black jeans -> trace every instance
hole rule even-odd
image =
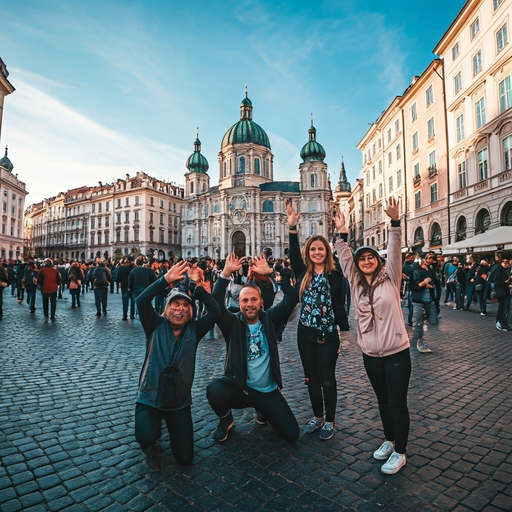
[[[57,300],[57,290],[56,292],[48,294],[46,293],[42,293],[43,311],[44,317],[48,318],[48,310],[49,300],[50,302],[50,315],[52,319],[55,317],[56,308]]]
[[[410,419],[407,404],[407,396],[411,372],[410,350],[406,349],[396,354],[384,357],[371,357],[363,353],[364,366],[378,400],[380,414],[386,440],[395,442],[395,452],[405,454],[410,424]]]
[[[103,309],[103,314],[107,312],[108,289],[109,288],[95,288],[94,290],[95,302],[97,313],[101,314]]]
[[[325,421],[334,422],[337,400],[337,386],[335,374],[335,368],[339,353],[339,337],[337,331],[325,335],[325,343],[321,344],[317,342],[317,330],[303,325],[299,322],[297,335],[298,339],[298,347],[305,376],[305,382],[308,386],[309,395],[315,417],[319,418],[324,417],[324,404],[325,406]]]
[[[497,312],[496,321],[498,324],[499,322],[502,327],[509,328],[508,321],[508,313],[510,302],[510,296],[506,296],[498,299],[499,305],[498,303],[498,308]]]
[[[176,411],[165,411],[154,408],[144,404],[137,403],[135,411],[135,436],[136,440],[140,445],[144,452],[152,448],[161,435],[161,423],[164,419],[168,429],[171,448],[175,460],[181,465],[187,465],[191,464],[193,457],[193,426],[190,406]]]
[[[231,408],[238,409],[253,407],[264,416],[276,431],[281,438],[289,442],[295,442],[299,436],[299,429],[297,421],[287,402],[278,389],[268,393],[259,392],[250,388],[244,389],[233,378],[225,377],[212,380],[208,385],[206,391],[208,402],[219,418],[226,417]]]

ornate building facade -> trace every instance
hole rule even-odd
[[[253,121],[253,105],[246,92],[240,106],[240,119],[228,129],[222,139],[218,160],[218,184],[211,186],[208,161],[201,153],[201,143],[197,137],[194,146],[194,153],[188,158],[182,218],[182,255],[188,257],[209,255],[214,258],[223,258],[232,251],[240,256],[251,256],[266,252],[276,257],[284,257],[288,250],[288,230],[285,209],[285,201],[290,199],[301,216],[299,224],[299,236],[302,244],[310,235],[319,234],[328,237],[331,233],[332,194],[325,159],[325,150],[316,140],[316,130],[312,122],[308,132],[309,139],[301,150],[302,162],[299,166],[299,181],[275,181],[273,157],[270,141],[265,131]]]

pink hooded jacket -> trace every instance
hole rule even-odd
[[[404,323],[401,306],[400,291],[402,265],[401,260],[401,227],[390,227],[389,231],[388,254],[386,265],[382,268],[373,285],[374,289],[373,298],[373,313],[368,294],[363,296],[364,290],[358,283],[359,276],[356,270],[352,252],[347,243],[343,240],[337,239],[335,246],[343,272],[349,281],[356,315],[357,327],[357,339],[362,351],[370,357],[382,357],[391,355],[406,349],[410,346],[409,339]]]

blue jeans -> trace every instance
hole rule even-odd
[[[70,289],[69,292],[71,296],[72,300],[72,306],[70,307],[80,307],[80,288],[76,289]]]
[[[382,357],[371,357],[363,353],[364,366],[378,400],[380,414],[386,440],[395,442],[395,452],[405,454],[410,424],[410,420],[407,402],[407,396],[411,372],[410,350],[407,349],[393,355]],[[434,309],[436,304],[432,303]]]
[[[35,310],[36,289],[37,288],[26,288],[27,295],[26,299],[29,306],[29,309],[31,312]]]
[[[175,459],[180,465],[187,465],[191,464],[193,457],[193,425],[190,406],[176,411],[165,411],[148,406],[148,405],[137,403],[135,413],[135,438],[140,445],[143,451],[145,451],[152,448],[161,435],[161,423],[163,419],[167,425],[172,452]]]
[[[104,313],[108,312],[107,311],[108,289],[109,288],[95,288],[94,291],[96,309],[98,314],[101,314],[102,309]]]
[[[423,338],[424,331],[423,327],[424,323],[424,312],[426,312],[428,316],[428,320],[430,325],[438,325],[438,318],[435,303],[433,301],[429,303],[413,303],[413,326],[414,332],[413,336],[411,340],[411,344],[415,344],[418,340]]]
[[[468,285],[467,287],[467,291],[466,300],[465,309],[468,310],[471,304],[475,290],[475,286],[474,284],[472,285]]]
[[[129,296],[129,293],[127,289],[122,289],[122,302],[123,314],[123,318],[127,318],[129,304],[130,306],[130,315],[133,319],[134,318],[135,312],[135,305],[133,300],[134,299]]]
[[[235,379],[227,377],[216,378],[208,384],[206,391],[208,400],[212,408],[219,418],[225,417],[230,412],[231,408],[241,409],[253,407],[265,417],[281,438],[289,442],[296,442],[299,436],[299,427],[295,417],[284,397],[278,389],[268,393],[259,392],[248,387],[242,388]]]

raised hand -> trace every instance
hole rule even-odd
[[[287,217],[289,226],[296,226],[300,218],[300,214],[296,214],[293,207],[291,200],[286,200],[285,204],[286,212]]]
[[[232,253],[227,256],[222,274],[223,277],[228,278],[230,277],[232,273],[237,271],[242,268],[242,261]]]
[[[399,212],[398,203],[396,199],[392,196],[390,196],[388,200],[385,201],[385,206],[384,211],[388,216],[392,220],[398,220],[399,218]]]
[[[251,267],[251,271],[258,274],[263,275],[268,275],[272,273],[273,271],[269,266],[267,261],[264,255],[259,255],[261,256],[254,257],[253,260],[253,264]]]
[[[344,213],[338,210],[337,210],[333,218],[335,225],[336,231],[339,233],[347,233],[345,218]]]
[[[182,260],[170,268],[165,275],[165,280],[170,284],[174,282],[182,280],[184,278],[184,274],[188,271],[188,266],[186,261]]]

